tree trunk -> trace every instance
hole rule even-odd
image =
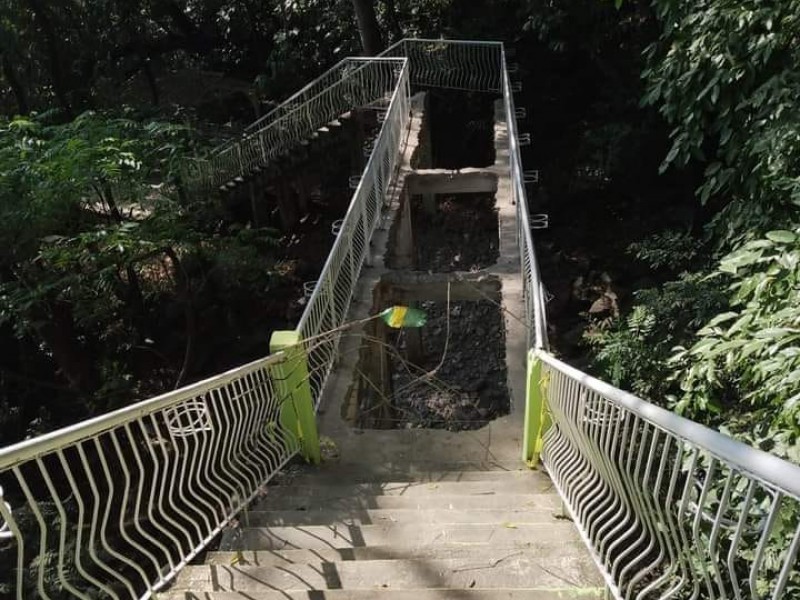
[[[18,113],[21,115],[26,115],[30,112],[30,108],[25,90],[7,54],[3,52],[2,59],[2,67],[3,75],[14,95],[18,106]]]
[[[58,43],[58,38],[52,23],[41,0],[27,0],[33,13],[35,21],[41,29],[44,36],[49,57],[51,76],[54,91],[59,102],[68,116],[72,116],[72,108],[69,100],[67,87],[62,69],[60,51]]]
[[[392,42],[396,42],[404,38],[403,32],[398,20],[395,4],[395,0],[384,0],[384,4],[385,6],[387,23],[392,36],[393,37]]]
[[[192,292],[189,278],[183,267],[179,257],[173,248],[167,247],[164,252],[172,263],[179,291],[179,295],[183,297],[186,334],[186,342],[182,366],[174,385],[174,389],[179,388],[185,381],[190,371],[193,362],[195,350],[195,342],[197,326],[194,309],[192,302]]]
[[[93,364],[86,350],[79,344],[71,306],[62,302],[55,301],[47,308],[40,306],[33,310],[32,318],[37,322],[35,329],[42,342],[49,348],[56,363],[61,373],[69,383],[71,388],[78,391],[91,392],[97,388],[97,379]]]
[[[363,48],[365,56],[373,56],[379,53],[383,48],[381,34],[378,25],[373,0],[353,0],[354,7],[356,15]]]

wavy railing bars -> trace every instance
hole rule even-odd
[[[541,363],[541,380],[553,425],[545,434],[543,460],[587,545],[592,549],[616,598],[663,599],[671,598],[774,599],[800,597],[798,550],[800,546],[800,468],[637,398],[574,369],[545,352],[536,353]]]
[[[250,126],[242,137],[231,140],[213,150],[208,159],[192,159],[185,164],[182,178],[190,193],[195,193],[210,189],[231,187],[265,168],[274,161],[288,154],[293,149],[313,139],[319,130],[355,108],[387,102],[398,85],[398,77],[405,62],[404,58],[346,58],[295,95]]]
[[[98,591],[113,599],[150,598],[155,590],[165,584],[263,490],[263,485],[296,453],[298,444],[293,432],[282,424],[281,354],[276,354],[178,390],[22,443],[0,450],[0,511],[2,538],[16,544],[16,560],[1,564],[5,572],[14,572],[14,598],[25,599],[96,598]]]

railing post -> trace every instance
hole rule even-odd
[[[529,467],[535,468],[538,464],[543,445],[543,436],[549,424],[547,413],[545,391],[545,385],[542,379],[542,364],[534,350],[529,350],[527,358],[526,398],[523,445],[523,459]]]
[[[294,433],[298,436],[301,454],[309,463],[320,464],[321,454],[315,414],[309,378],[307,353],[301,341],[300,333],[296,331],[274,331],[270,340],[270,353],[283,351],[287,359],[274,367],[279,397],[281,401],[279,417],[283,428]]]

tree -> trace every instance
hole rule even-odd
[[[798,304],[800,225],[796,210],[800,202],[800,110],[796,101],[800,91],[796,68],[800,55],[796,41],[800,33],[800,3],[795,0],[767,5],[755,0],[706,0],[694,3],[678,3],[665,0],[653,3],[662,29],[646,52],[644,104],[656,107],[671,128],[671,146],[663,160],[661,171],[691,168],[702,173],[696,193],[709,218],[704,230],[695,232],[694,247],[704,247],[703,260],[694,260],[672,271],[672,278],[658,290],[639,290],[631,316],[600,337],[598,367],[611,374],[623,357],[638,357],[624,366],[625,384],[638,390],[655,390],[654,401],[670,398],[668,405],[698,420],[727,427],[732,433],[797,461],[800,436],[800,359]],[[643,325],[652,322],[660,343],[656,345]],[[780,448],[769,441],[781,439]]]
[[[378,24],[374,6],[372,0],[353,0],[353,3],[358,24],[359,32],[361,37],[364,54],[368,56],[373,56],[380,53],[383,48],[382,36]]]

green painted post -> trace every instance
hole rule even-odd
[[[538,464],[543,444],[543,436],[549,424],[547,414],[545,392],[541,379],[541,362],[536,356],[534,350],[530,350],[527,359],[526,403],[524,429],[523,448],[523,459],[529,467],[535,468]]]
[[[277,389],[281,403],[280,418],[281,426],[286,430],[294,432],[299,441],[301,454],[308,462],[319,464],[321,460],[320,445],[309,379],[307,355],[298,331],[277,331],[272,334],[270,341],[270,353],[283,351],[287,359],[275,367]]]

